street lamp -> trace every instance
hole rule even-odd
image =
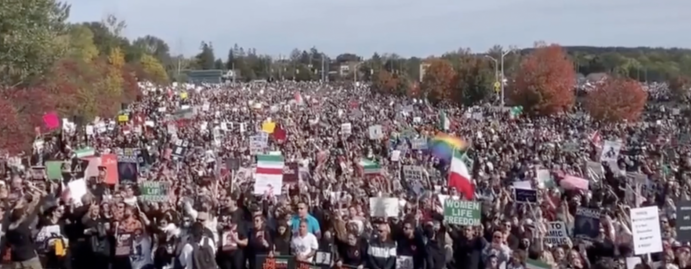
[[[501,76],[501,81],[497,81],[500,83],[501,105],[503,108],[505,104],[504,96],[505,98],[504,68],[504,60],[505,56],[515,51],[517,49],[513,48],[511,48],[507,51],[500,51],[501,56],[499,60],[499,64]],[[495,78],[498,74],[497,69],[497,64],[498,60],[488,55],[485,56],[487,57],[494,61],[495,65]]]

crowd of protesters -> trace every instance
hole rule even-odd
[[[57,129],[38,135],[31,154],[5,157],[1,180],[3,265],[12,268],[116,269],[299,268],[439,269],[530,268],[691,268],[689,241],[683,203],[691,197],[689,146],[691,137],[685,109],[650,101],[640,122],[609,124],[594,122],[582,110],[551,117],[529,118],[516,109],[484,104],[476,107],[434,106],[421,99],[374,95],[365,84],[275,82],[269,83],[192,86],[187,84],[164,88],[142,84],[143,96],[134,104],[125,104],[119,116],[87,122],[64,118]],[[434,155],[427,142],[442,134],[468,142],[464,151],[473,193],[464,193],[448,182],[451,160]],[[448,201],[472,201],[481,206],[474,225],[460,225],[449,220]],[[657,209],[652,236],[644,237],[633,211],[653,207]],[[261,182],[282,182],[280,186],[257,184]]]

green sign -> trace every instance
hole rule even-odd
[[[157,202],[168,201],[168,182],[158,182],[152,181],[148,182],[147,181],[139,183],[140,199],[144,201]]]
[[[62,175],[64,162],[62,161],[46,161],[45,163],[47,175],[49,180],[51,180],[62,181],[63,177]]]
[[[473,226],[477,226],[481,224],[481,207],[480,202],[471,201],[454,200],[450,198],[446,200],[444,206],[444,218],[445,222],[451,224]]]

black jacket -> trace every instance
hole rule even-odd
[[[427,269],[442,269],[446,267],[446,252],[443,246],[439,241],[435,240],[428,240],[425,246],[425,263]]]
[[[367,249],[367,268],[372,269],[394,269],[396,265],[396,260],[397,256],[396,251],[396,243],[391,240],[387,240],[383,241],[378,237],[372,239]]]
[[[449,267],[456,269],[472,269],[481,268],[482,264],[482,258],[481,258],[483,246],[483,241],[481,237],[476,237],[470,240],[462,236],[457,236],[459,237],[454,238],[453,245],[453,264]]]

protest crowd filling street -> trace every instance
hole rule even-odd
[[[31,154],[20,157],[8,156],[3,171],[3,236],[5,265],[14,268],[110,268],[114,269],[177,268],[267,269],[272,268],[467,269],[500,268],[689,268],[689,228],[688,141],[683,110],[659,106],[651,98],[639,122],[608,124],[597,122],[580,110],[549,117],[531,117],[518,107],[504,108],[491,104],[469,107],[430,104],[427,100],[374,94],[367,83],[281,82],[270,83],[207,85],[181,84],[160,88],[141,81],[142,97],[136,102],[124,105],[117,116],[80,125],[48,114],[43,120],[55,130],[37,137]]]

